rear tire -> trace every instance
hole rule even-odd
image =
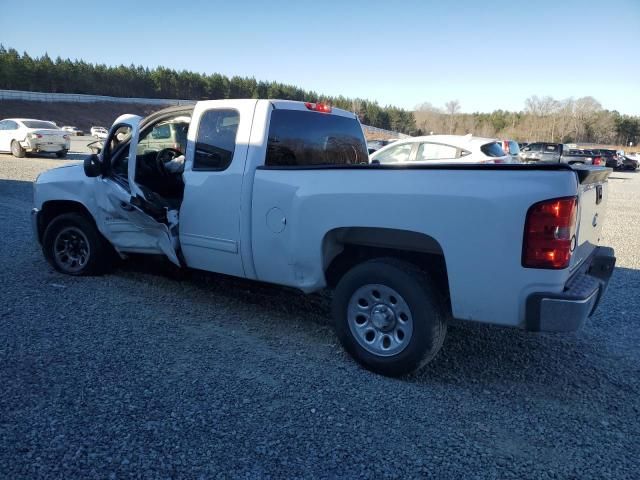
[[[83,215],[76,213],[67,213],[54,218],[47,227],[43,236],[42,248],[45,257],[57,271],[70,275],[78,276],[99,275],[106,271],[111,253],[108,243],[96,228],[92,220]]]
[[[433,359],[442,346],[446,333],[446,312],[440,295],[429,276],[413,264],[392,258],[378,258],[359,264],[346,273],[339,282],[334,293],[332,311],[337,335],[345,349],[366,368],[386,376],[399,376],[417,371]]]
[[[14,140],[11,144],[11,152],[14,157],[19,158],[24,158],[26,154],[26,150],[22,147],[18,141]]]
[[[68,150],[64,149],[62,150],[55,153],[55,154],[57,158],[65,158],[68,152]]]

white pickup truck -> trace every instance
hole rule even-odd
[[[450,318],[518,327],[536,331],[574,331],[596,310],[616,262],[611,248],[598,246],[605,214],[608,168],[573,169],[565,165],[452,165],[386,166],[369,164],[366,144],[359,121],[353,114],[320,104],[273,100],[219,100],[166,109],[144,119],[130,115],[119,117],[111,128],[100,156],[92,155],[81,165],[68,165],[42,173],[34,184],[33,226],[46,258],[59,271],[76,276],[104,272],[114,251],[124,258],[130,253],[162,254],[181,267],[205,270],[298,288],[304,292],[333,288],[333,313],[337,334],[345,348],[367,368],[388,375],[400,375],[419,369],[440,350]]]

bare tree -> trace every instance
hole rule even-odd
[[[452,134],[455,128],[455,116],[460,110],[460,102],[457,100],[451,100],[445,104],[446,111],[449,116],[449,133]]]
[[[428,102],[424,102],[416,107],[414,115],[416,122],[416,126],[424,132],[427,133],[431,132],[440,133],[444,132],[445,128],[444,113],[439,109]]]
[[[591,96],[576,99],[574,106],[574,116],[573,114],[575,136],[576,141],[586,140],[590,133],[597,114],[602,108],[601,104]]]

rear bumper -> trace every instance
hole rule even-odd
[[[70,149],[70,141],[55,141],[51,143],[33,139],[27,139],[20,143],[26,151],[35,153],[40,152],[46,152],[51,153]]]
[[[597,247],[592,255],[568,281],[563,292],[559,293],[534,293],[528,297],[526,307],[526,329],[532,331],[563,332],[570,332],[580,329],[588,317],[594,313],[606,289],[614,268],[616,259],[612,247]]]

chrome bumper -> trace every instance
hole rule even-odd
[[[568,281],[563,292],[559,293],[536,293],[529,296],[527,300],[526,321],[526,329],[532,331],[565,332],[575,331],[581,328],[588,317],[594,313],[607,287],[610,278],[613,272],[616,260],[613,249],[609,247],[597,247],[591,257],[581,266],[579,271]]]

